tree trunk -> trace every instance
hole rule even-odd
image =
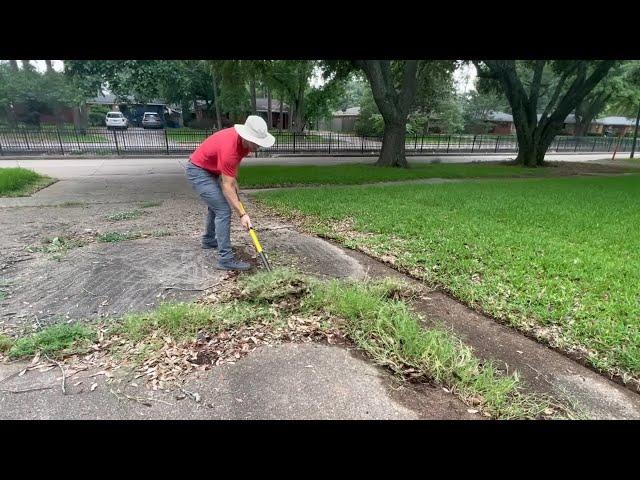
[[[7,110],[8,114],[7,118],[10,126],[14,128],[16,127],[18,123],[16,114],[13,103],[10,103],[6,110]]]
[[[576,106],[575,113],[575,119],[574,136],[585,136],[588,131],[590,125],[594,115],[591,114],[590,109],[585,99]]]
[[[585,136],[588,132],[591,124],[593,120],[604,108],[611,95],[603,92],[600,94],[583,99],[576,107],[575,112],[576,125],[574,133],[575,136]]]
[[[533,141],[533,139],[529,139],[524,142],[518,134],[518,154],[516,158],[516,162],[521,165],[529,167],[535,167],[543,165],[544,161],[545,151],[541,152],[539,147]]]
[[[296,132],[300,133],[304,131],[305,124],[304,113],[304,91],[307,84],[305,77],[305,81],[300,83],[298,91],[297,105],[296,112]]]
[[[9,60],[11,69],[15,72],[19,70],[17,62],[17,60]]]
[[[181,100],[182,118],[182,122],[183,126],[185,124],[185,120],[190,119],[189,112],[189,101],[184,99]]]
[[[574,136],[579,137],[586,136],[588,132],[592,119],[592,118],[583,117],[579,120],[576,116],[576,120],[574,132]]]
[[[536,167],[543,166],[546,153],[554,138],[560,131],[560,125],[551,124],[544,127],[539,126],[532,129],[522,128],[516,129],[516,133],[518,141],[518,154],[516,158],[516,162],[524,166],[531,167]]]
[[[21,60],[23,70],[33,70],[34,67],[33,66],[30,62],[30,60]]]
[[[217,83],[215,77],[215,72],[212,72],[212,82],[214,102],[215,106],[216,114],[217,129],[220,130],[222,127],[221,115],[218,94],[217,87]]]
[[[408,60],[404,62],[402,85],[399,93],[397,92],[393,80],[390,61],[366,60],[357,61],[357,65],[364,70],[370,84],[374,100],[384,120],[384,129],[382,149],[376,165],[381,166],[390,166],[407,168],[408,164],[405,154],[406,125],[408,114],[416,93],[418,61],[414,60]]]
[[[405,154],[405,144],[406,132],[405,125],[401,123],[399,124],[385,124],[382,147],[380,155],[375,166],[402,167],[407,169],[408,163]]]
[[[88,108],[84,105],[80,105],[75,108],[73,114],[74,126],[77,130],[81,131],[85,131],[88,126]]]
[[[272,102],[271,91],[268,87],[267,92],[267,114],[268,128],[271,129],[273,128],[272,107]]]
[[[52,61],[53,60],[45,60],[46,68],[46,72],[49,73],[53,72]]]
[[[300,105],[299,104],[295,110],[294,132],[299,133],[303,132],[304,126],[304,121],[302,113],[302,109]]]
[[[290,101],[289,114],[288,130],[292,132],[294,131],[296,110],[295,101],[295,100]]]
[[[253,115],[257,115],[257,107],[256,82],[255,78],[252,78],[251,81],[250,85],[251,95],[251,101],[252,113]]]

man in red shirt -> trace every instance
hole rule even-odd
[[[250,270],[250,264],[235,259],[231,248],[230,231],[232,209],[239,216],[241,224],[247,229],[252,225],[248,214],[242,214],[238,193],[237,168],[243,158],[260,147],[271,147],[275,142],[275,138],[268,133],[267,124],[260,116],[248,116],[244,125],[237,124],[232,128],[223,129],[208,137],[192,154],[186,168],[187,178],[195,190],[208,206],[208,210],[205,231],[202,237],[202,248],[218,248],[218,259],[217,268],[225,270]]]

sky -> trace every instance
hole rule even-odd
[[[469,92],[475,90],[475,80],[477,76],[477,72],[475,66],[472,64],[467,64],[459,68],[454,72],[454,78],[456,89],[460,94],[464,94]]]
[[[46,68],[45,60],[31,60],[31,64],[35,67],[37,71],[41,72],[45,72]],[[55,71],[63,71],[63,62],[60,60],[53,60],[52,66]],[[20,67],[22,61],[18,60]],[[2,62],[8,62],[8,60],[2,60]]]
[[[459,68],[454,73],[454,80],[457,92],[461,94],[467,93],[475,89],[475,81],[477,74],[475,66],[472,64],[467,64]],[[325,83],[321,76],[321,69],[316,68],[313,73],[310,83],[313,87],[317,88],[321,86]]]

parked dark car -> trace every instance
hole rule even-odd
[[[159,114],[154,112],[145,112],[142,121],[142,127],[146,129],[149,128],[163,128],[163,122]]]

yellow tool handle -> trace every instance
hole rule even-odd
[[[254,230],[251,228],[249,231],[251,237],[253,241],[255,247],[258,253],[262,253],[263,250],[261,245]]]
[[[249,232],[255,247],[258,253],[262,253],[263,250],[261,245],[253,228],[249,227]],[[242,215],[246,214],[246,212],[242,203],[243,202],[239,202],[240,206],[241,213]]]

